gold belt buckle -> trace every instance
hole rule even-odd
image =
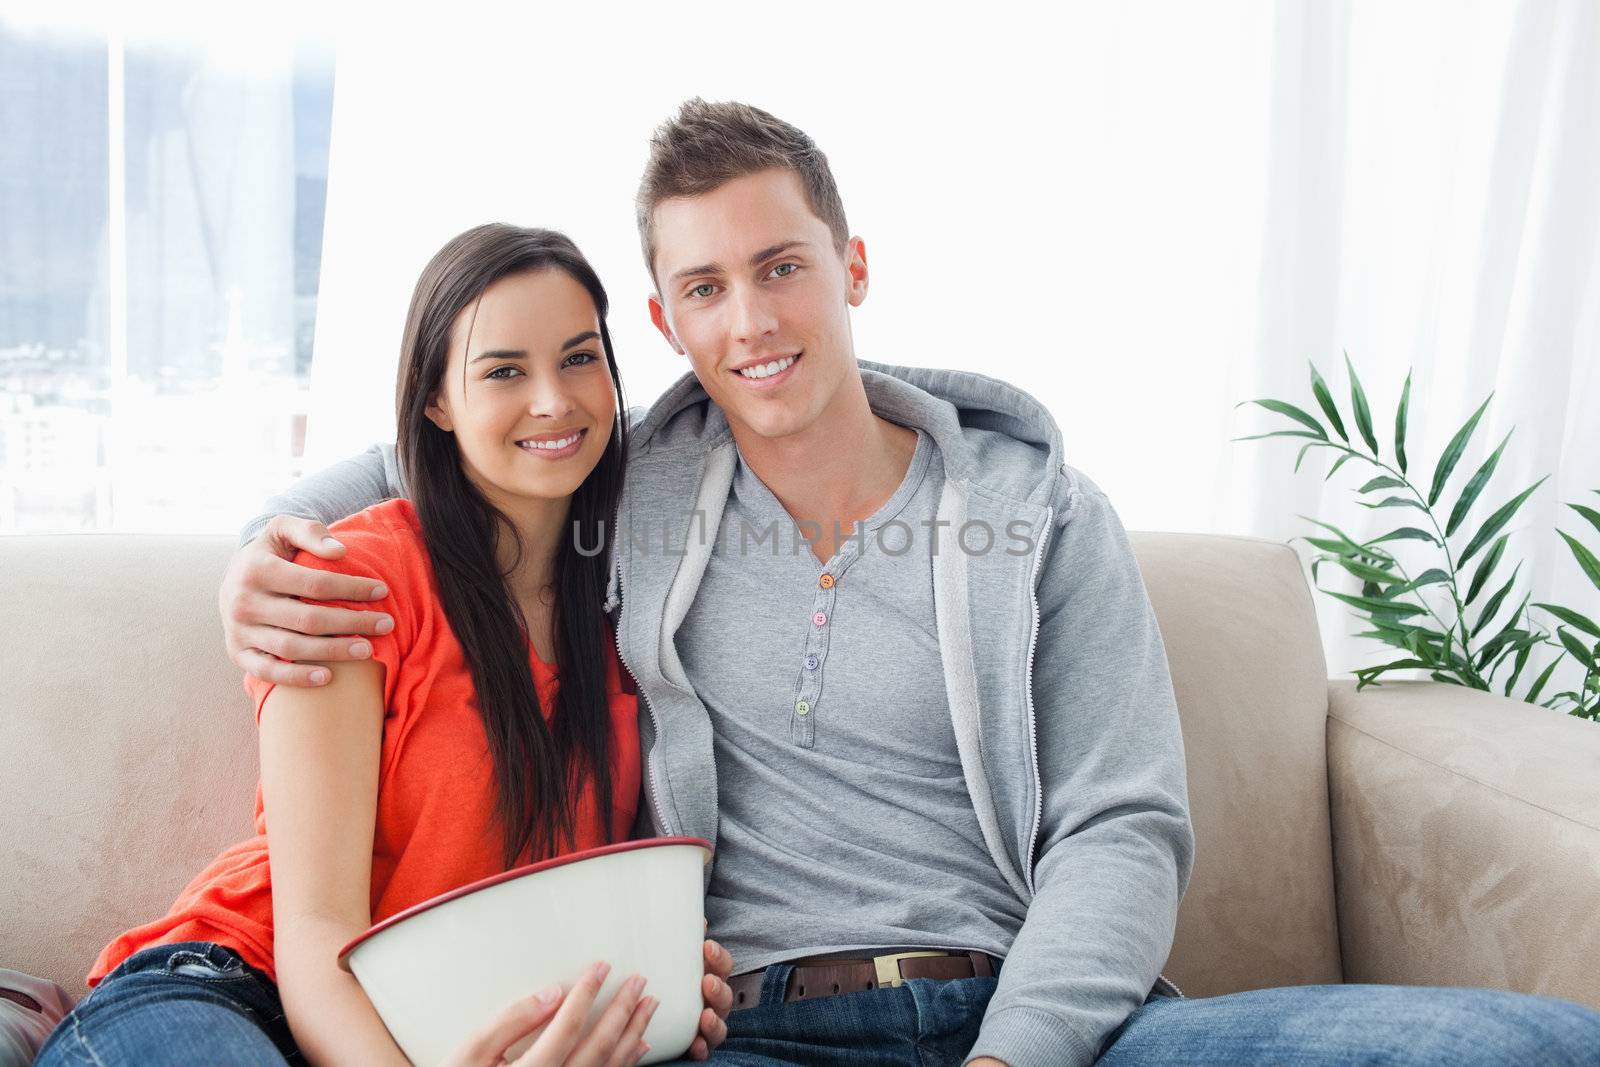
[[[873,958],[873,962],[876,974],[877,983],[880,988],[896,988],[902,985],[905,980],[899,971],[899,962],[905,958],[926,957],[941,957],[948,956],[949,952],[937,951],[909,951],[878,956]]]

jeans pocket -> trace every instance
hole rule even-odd
[[[209,945],[202,951],[197,947],[185,947],[172,952],[164,963],[168,974],[210,982],[232,981],[248,977],[242,958],[230,950],[214,943]]]

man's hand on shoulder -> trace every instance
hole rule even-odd
[[[967,1062],[966,1067],[1009,1067],[1004,1062],[992,1057],[980,1057]]]
[[[382,599],[389,591],[377,580],[327,572],[290,562],[301,548],[328,561],[341,558],[346,551],[321,522],[278,514],[258,536],[237,550],[230,562],[219,592],[218,603],[229,658],[246,673],[267,682],[306,687],[327,684],[329,671],[291,661],[343,661],[367,659],[372,646],[359,635],[384,634],[393,629],[393,618],[383,612],[350,610],[305,603],[299,597],[316,600],[365,601]]]

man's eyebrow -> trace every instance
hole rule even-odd
[[[789,240],[772,245],[759,251],[750,257],[749,262],[751,266],[756,266],[766,260],[785,252],[799,248],[809,247],[809,242],[798,240]],[[675,272],[670,279],[675,282],[691,276],[721,274],[723,269],[719,264],[711,263],[691,267]]]
[[[809,247],[808,242],[797,240],[790,240],[773,245],[759,251],[750,257],[749,264],[756,267],[766,260],[797,248]]]
[[[520,359],[528,357],[526,350],[494,349],[481,352],[469,361],[469,365],[485,360],[500,359]],[[585,342],[598,339],[600,335],[596,331],[591,330],[580,333],[563,342],[559,350],[563,352]]]
[[[714,275],[723,272],[719,264],[704,264],[683,269],[676,272],[669,279],[675,283],[689,277],[699,275]]]

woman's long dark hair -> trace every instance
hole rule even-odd
[[[416,286],[406,323],[397,386],[397,453],[421,526],[446,617],[466,656],[494,764],[498,790],[497,813],[504,826],[504,863],[509,869],[526,851],[534,862],[575,846],[576,805],[585,781],[593,781],[608,838],[613,811],[606,633],[602,610],[607,581],[605,552],[581,554],[576,547],[600,544],[620,496],[626,452],[625,405],[606,319],[609,301],[596,273],[570,239],[555,231],[490,224],[467,231],[447,243],[426,266]],[[554,635],[559,690],[547,725],[532,678],[526,622],[497,563],[496,538],[510,536],[523,548],[513,524],[473,486],[463,470],[454,436],[438,428],[424,413],[443,384],[453,321],[498,279],[542,269],[562,271],[584,286],[594,301],[605,356],[616,392],[617,418],[603,457],[572,497],[569,516],[573,537],[562,537],[555,565]]]

